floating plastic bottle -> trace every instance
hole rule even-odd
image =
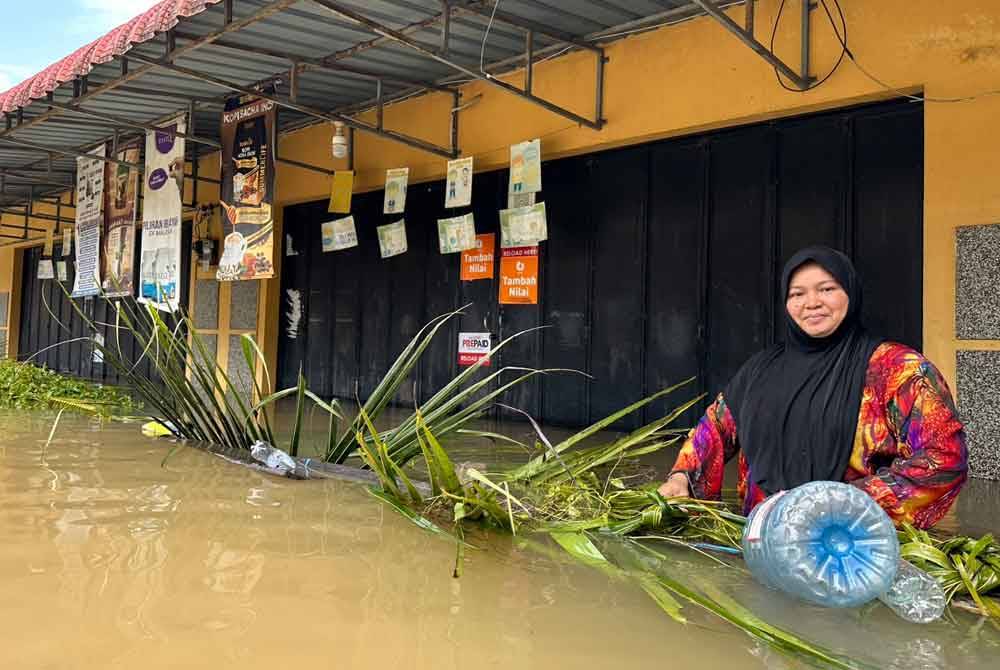
[[[296,466],[296,461],[289,454],[262,441],[259,441],[251,446],[251,454],[252,458],[270,469],[275,470],[282,474],[295,470]]]
[[[858,488],[838,482],[819,481],[808,483],[791,490],[773,495],[755,508],[745,526],[742,543],[745,560],[752,574],[761,583],[812,603],[832,607],[854,607],[869,602],[890,590],[900,562],[899,545],[895,528],[887,515],[872,498]]]
[[[889,590],[880,596],[880,600],[902,618],[913,623],[930,623],[940,618],[947,604],[947,598],[938,581],[928,574],[905,560],[900,559],[896,576]]]

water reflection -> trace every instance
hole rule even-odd
[[[364,487],[332,481],[295,482],[271,478],[192,449],[181,449],[162,466],[166,444],[140,437],[137,425],[101,426],[65,416],[53,443],[45,448],[51,418],[0,415],[0,589],[0,625],[12,644],[0,645],[0,668],[150,668],[209,667],[269,668],[358,667],[459,668],[470,664],[522,668],[672,667],[791,668],[797,664],[696,610],[688,627],[672,623],[638,588],[577,565],[529,539],[470,532],[461,579],[453,579],[455,545],[420,531],[366,494]],[[865,615],[804,607],[758,587],[740,570],[721,568],[691,553],[675,552],[669,568],[677,578],[706,579],[775,623],[884,668],[981,667],[996,654],[997,632],[961,612],[956,623],[909,627],[881,609]],[[511,455],[470,444],[461,459],[496,463]]]

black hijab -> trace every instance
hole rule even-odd
[[[847,315],[836,331],[825,338],[813,338],[802,330],[785,310],[787,341],[769,348],[751,358],[731,381],[724,394],[736,423],[738,440],[748,460],[751,478],[767,493],[789,489],[807,482],[821,480],[842,481],[851,455],[869,360],[882,339],[868,334],[861,323],[862,291],[859,278],[851,261],[842,252],[816,245],[797,252],[784,267],[781,285],[783,302],[787,298],[791,276],[802,265],[814,261],[832,275],[849,295]]]

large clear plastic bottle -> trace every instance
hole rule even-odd
[[[276,471],[281,474],[285,474],[296,469],[296,461],[285,452],[270,445],[265,442],[259,441],[251,445],[251,454],[252,458],[268,468]]]
[[[891,589],[900,559],[896,530],[888,516],[871,497],[855,487],[837,482],[811,482],[768,498],[750,514],[742,539],[744,556],[751,573],[762,583],[809,602],[832,607],[856,607],[879,597]]]
[[[885,593],[879,596],[880,600],[902,618],[913,623],[930,623],[940,618],[947,604],[947,598],[939,582],[930,575],[905,560],[900,559],[896,576],[889,590]]]

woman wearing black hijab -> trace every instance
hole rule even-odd
[[[896,523],[908,522],[922,528],[930,527],[946,513],[965,481],[967,468],[965,435],[947,385],[935,367],[917,351],[868,333],[861,323],[862,293],[859,278],[849,258],[836,250],[818,246],[798,251],[785,266],[781,287],[786,300],[787,340],[755,355],[738,372],[689,435],[668,478],[659,491],[666,497],[685,496],[713,499],[720,497],[724,464],[739,452],[739,490],[746,514],[767,495],[816,480],[846,481],[863,489],[879,503]]]

